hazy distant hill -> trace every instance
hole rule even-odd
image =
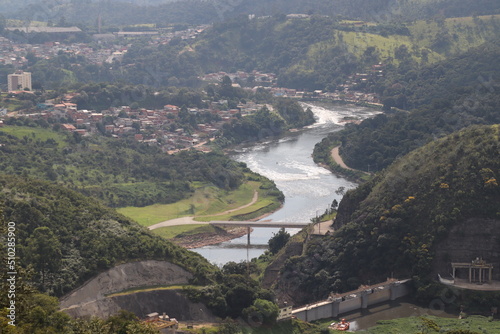
[[[384,280],[392,275],[399,278],[416,276],[427,277],[432,273],[448,274],[451,269],[450,262],[468,262],[480,255],[497,267],[500,262],[500,189],[499,183],[500,173],[500,125],[487,126],[475,126],[452,134],[414,151],[395,162],[371,181],[346,194],[340,203],[335,225],[336,231],[333,235],[311,240],[305,247],[305,255],[290,258],[285,264],[277,288],[286,290],[287,295],[296,297],[295,302],[302,303],[325,297],[332,291],[355,289],[361,284]],[[494,277],[500,279],[498,271]]]
[[[38,21],[57,21],[62,15],[70,22],[94,25],[99,13],[107,24],[155,23],[160,24],[177,22],[194,23],[209,23],[222,20],[242,14],[254,14],[258,16],[298,13],[337,16],[376,21],[390,21],[424,19],[440,16],[449,17],[495,14],[500,13],[500,3],[495,0],[372,0],[261,0],[133,0],[124,1],[116,0],[82,0],[78,1],[60,0],[43,1],[39,0],[4,0],[0,6],[0,12],[4,12],[10,15],[14,13],[17,18],[28,17]]]

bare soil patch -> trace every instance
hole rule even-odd
[[[217,244],[237,238],[241,237],[247,234],[247,228],[243,227],[233,227],[235,228],[221,229],[217,229],[217,232],[212,232],[200,233],[188,236],[176,237],[169,240],[176,244],[187,249],[196,248]]]

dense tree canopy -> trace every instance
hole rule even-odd
[[[192,272],[197,265],[201,274],[210,267],[202,257],[178,247],[159,237],[153,236],[150,232],[97,202],[78,193],[53,183],[1,174],[0,183],[3,190],[0,196],[5,220],[15,222],[19,257],[24,267],[32,266],[35,272],[34,279],[36,286],[42,290],[59,295],[66,293],[97,273],[122,262],[145,259],[160,259],[176,263]]]
[[[332,291],[344,291],[357,288],[360,284],[385,279],[393,274],[397,277],[427,276],[432,268],[434,246],[445,237],[453,226],[473,217],[490,218],[492,224],[497,224],[500,211],[500,189],[498,182],[500,175],[500,155],[499,125],[487,126],[473,126],[430,143],[399,159],[369,182],[346,194],[340,204],[335,225],[337,231],[332,235],[308,243],[306,255],[289,259],[284,267],[282,277],[288,284],[308,293],[312,300],[325,297]]]
[[[125,206],[143,206],[156,203],[171,203],[188,196],[192,191],[190,182],[197,181],[211,183],[223,189],[236,189],[245,179],[243,166],[218,153],[203,154],[196,151],[184,151],[176,155],[166,155],[159,148],[139,143],[133,140],[121,140],[97,136],[85,139],[60,134],[61,141],[59,143],[51,139],[43,141],[36,137],[37,128],[33,128],[33,135],[19,138],[0,131],[0,153],[2,157],[0,165],[4,173],[30,176],[57,182],[88,195],[101,199],[108,205],[116,207]]]
[[[342,131],[333,133],[316,146],[314,155],[317,162],[330,163],[330,149],[334,146],[341,145],[340,153],[348,166],[366,171],[380,170],[388,166],[397,158],[435,139],[474,124],[493,124],[500,123],[500,104],[498,80],[500,73],[499,62],[495,60],[500,56],[500,48],[496,45],[488,43],[463,55],[422,69],[419,78],[396,85],[393,80],[404,79],[398,76],[387,79],[387,87],[384,91],[386,103],[395,104],[399,107],[404,107],[396,101],[401,96],[406,106],[416,108],[411,111],[398,111],[378,116],[364,121],[359,125],[349,125]]]

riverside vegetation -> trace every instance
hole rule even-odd
[[[71,320],[57,310],[57,300],[34,291],[32,285],[58,297],[103,270],[120,263],[142,259],[160,259],[179,264],[194,274],[193,286],[185,291],[193,299],[205,302],[219,317],[257,316],[265,327],[248,330],[258,332],[327,332],[324,327],[295,322],[273,325],[277,309],[274,294],[292,296],[297,304],[325,297],[332,291],[347,291],[376,278],[383,280],[391,273],[414,278],[420,301],[432,299],[441,291],[429,278],[436,270],[436,261],[450,260],[455,254],[440,255],[440,242],[449,237],[458,225],[486,226],[496,234],[499,214],[499,133],[498,124],[498,15],[498,1],[406,1],[400,16],[390,2],[338,1],[342,11],[358,18],[375,17],[379,22],[361,22],[317,15],[292,20],[283,15],[252,19],[245,16],[219,23],[193,40],[174,39],[167,45],[153,46],[147,41],[135,41],[121,63],[100,66],[90,64],[81,56],[62,53],[50,59],[39,59],[30,54],[26,70],[32,71],[37,92],[3,100],[1,105],[21,109],[32,107],[37,99],[58,97],[69,89],[81,92],[79,104],[96,109],[135,102],[139,108],[172,103],[187,106],[204,106],[206,96],[211,101],[226,99],[229,108],[247,98],[284,107],[273,112],[263,109],[256,118],[242,118],[226,126],[217,144],[223,146],[282,133],[286,129],[311,123],[311,112],[301,113],[292,102],[273,100],[263,88],[249,95],[226,79],[218,86],[208,85],[203,92],[182,88],[163,88],[167,85],[199,87],[198,75],[213,71],[259,70],[276,72],[279,85],[301,89],[342,90],[348,81],[351,88],[379,94],[388,113],[331,136],[319,150],[342,144],[341,153],[350,167],[385,169],[356,190],[348,192],[338,207],[335,234],[319,238],[302,239],[303,252],[286,260],[272,291],[262,289],[258,283],[247,276],[245,264],[229,264],[219,270],[202,258],[153,234],[105,206],[146,205],[159,202],[170,203],[190,197],[199,185],[211,184],[221,191],[236,191],[252,177],[244,165],[231,161],[219,153],[202,154],[186,151],[173,156],[163,155],[158,149],[129,140],[118,141],[103,137],[83,138],[40,129],[52,124],[19,118],[9,125],[36,126],[31,128],[7,126],[0,131],[2,167],[0,201],[5,219],[18,223],[18,245],[23,267],[19,267],[19,327],[7,327],[4,307],[0,324],[7,333],[118,333],[150,333],[125,312],[107,320]],[[498,301],[498,294],[462,294],[457,301],[485,309]],[[351,82],[349,77],[366,70],[383,61],[385,75],[362,82]],[[233,320],[226,320],[218,330],[229,333],[241,331]],[[193,1],[176,1],[172,6],[197,8]],[[190,129],[198,119],[188,116],[180,126]],[[243,2],[227,10],[236,15],[248,5]],[[437,330],[433,320],[424,320],[420,328]],[[323,2],[291,2],[302,9]],[[0,65],[0,73],[12,73],[12,65]],[[444,16],[428,15],[436,5]],[[481,246],[492,245],[500,236],[486,240]],[[445,18],[450,16],[475,14],[467,18]],[[287,246],[276,252],[286,256]],[[0,34],[6,23],[0,18]],[[254,1],[257,9],[263,6],[261,1]],[[383,23],[385,15],[395,20]],[[413,22],[402,22],[406,14]],[[2,307],[8,302],[2,294]],[[265,260],[274,260],[268,252]],[[76,2],[65,8],[75,9]],[[160,73],[151,79],[151,72]]]
[[[430,143],[397,160],[386,169],[378,174],[370,181],[346,193],[340,204],[335,222],[336,234],[319,239],[311,240],[306,246],[304,255],[290,258],[283,267],[277,289],[286,289],[287,295],[293,295],[296,303],[300,304],[327,297],[331,291],[346,291],[357,288],[361,284],[376,280],[383,281],[390,272],[397,277],[419,277],[416,281],[423,299],[431,297],[434,290],[424,286],[426,281],[435,270],[434,265],[438,259],[434,257],[442,240],[447,237],[454,226],[474,218],[488,220],[490,228],[497,224],[500,213],[500,188],[498,184],[500,165],[498,155],[500,151],[499,125],[486,126],[474,126]],[[486,305],[491,298],[487,297],[482,303]]]
[[[7,333],[66,333],[132,333],[156,333],[151,329],[139,324],[136,317],[126,312],[108,319],[72,320],[65,314],[57,311],[57,300],[37,291],[41,291],[59,296],[80,285],[86,280],[105,270],[118,264],[137,260],[152,259],[172,262],[193,273],[194,277],[190,282],[198,288],[185,290],[195,301],[200,293],[211,300],[206,304],[217,315],[223,317],[233,317],[260,312],[262,308],[270,310],[265,316],[272,322],[277,313],[272,293],[259,287],[258,283],[241,272],[225,268],[220,269],[211,265],[201,256],[177,246],[139,226],[127,218],[104,206],[95,200],[56,184],[44,181],[1,174],[0,181],[3,190],[0,196],[3,211],[0,217],[2,230],[6,230],[6,221],[16,222],[16,245],[18,258],[17,267],[16,305],[17,327],[9,326],[5,316],[9,310],[3,307],[0,328]],[[1,294],[2,306],[8,303],[7,294]],[[6,291],[8,282],[2,278],[2,291]],[[2,257],[5,257],[6,248],[2,247]],[[7,278],[5,270],[2,275]]]
[[[390,165],[395,159],[435,139],[474,124],[500,124],[500,115],[497,110],[500,106],[498,79],[500,75],[500,68],[497,60],[500,55],[499,41],[474,48],[459,56],[425,67],[419,71],[417,77],[411,77],[407,71],[389,77],[383,86],[387,107],[410,108],[410,112],[399,110],[386,114],[379,115],[372,119],[366,120],[358,126],[346,126],[345,130],[331,134],[315,147],[314,155],[315,161],[333,165],[330,156],[330,149],[341,144],[340,151],[342,157],[348,166],[365,171],[378,171]]]

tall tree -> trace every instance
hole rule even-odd
[[[27,255],[34,267],[41,277],[42,290],[45,284],[45,279],[48,272],[57,270],[61,263],[62,254],[61,251],[61,243],[49,227],[37,227],[34,231],[31,237],[27,241]]]

